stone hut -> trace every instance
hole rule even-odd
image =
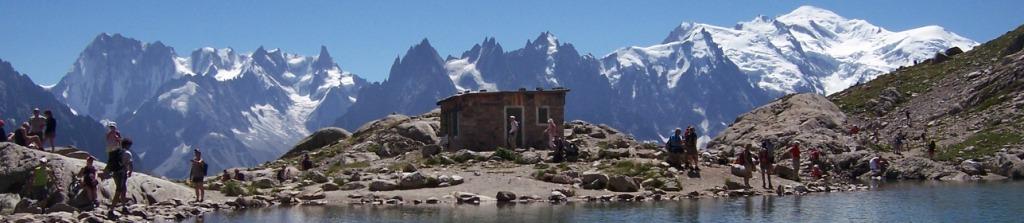
[[[520,133],[516,139],[520,148],[531,148],[543,149],[548,147],[547,142],[548,138],[544,132],[547,127],[547,120],[551,117],[561,131],[564,116],[565,98],[569,90],[564,88],[557,88],[546,90],[538,88],[535,92],[526,90],[489,92],[485,91],[461,93],[444,99],[436,103],[441,108],[441,123],[440,134],[447,142],[446,149],[468,149],[478,151],[488,151],[500,147],[506,147],[507,133],[509,129],[508,117],[515,116],[520,125]]]

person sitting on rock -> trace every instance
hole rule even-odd
[[[202,158],[200,150],[194,148],[194,159],[191,160],[190,179],[195,191],[196,200],[194,201],[200,203],[204,201],[205,194],[204,183],[204,179],[207,173],[207,165]]]
[[[42,150],[42,141],[39,135],[32,135],[30,132],[30,126],[28,122],[26,122],[21,124],[21,134],[15,134],[15,139],[11,140],[16,142],[16,144],[35,149]],[[18,143],[20,139],[21,143]]]
[[[682,164],[684,158],[682,136],[682,130],[678,128],[675,128],[673,136],[670,137],[666,143],[666,150],[667,154],[666,161],[670,166],[675,167],[681,170],[683,169]]]
[[[282,183],[286,183],[289,170],[288,172],[287,166],[282,166],[277,172],[277,179]]]
[[[231,180],[232,178],[230,174],[226,168],[225,171],[224,169],[220,178],[221,183],[222,182],[226,182]]]
[[[762,185],[763,189],[770,189],[773,187],[771,181],[771,175],[774,163],[774,161],[771,155],[769,150],[762,148],[758,153],[758,160],[760,165],[762,178],[763,178]]]
[[[881,176],[882,172],[884,172],[883,158],[879,155],[875,155],[875,157],[871,158],[869,161],[869,167],[871,172],[871,176]]]
[[[234,179],[238,181],[245,181],[246,179],[245,175],[242,173],[241,173],[239,169],[235,169],[234,172]]]
[[[302,171],[306,171],[312,169],[313,167],[313,163],[310,158],[309,154],[304,154],[304,155],[300,166]]]
[[[98,184],[99,183],[96,176],[98,171],[94,165],[93,165],[95,158],[89,155],[86,160],[86,165],[77,173],[81,178],[81,183],[83,191],[85,192],[92,206],[98,205],[98,198],[97,194]]]
[[[817,180],[818,180],[822,179],[823,175],[823,173],[819,165],[816,164],[812,166],[811,173],[812,179]]]

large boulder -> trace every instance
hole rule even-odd
[[[615,192],[635,192],[639,191],[640,187],[631,177],[621,175],[617,175],[609,178],[609,182],[607,188],[609,190]]]
[[[523,152],[518,160],[514,161],[517,163],[522,164],[535,164],[540,163],[543,159],[541,154],[537,152],[531,151],[527,151],[529,152]]]
[[[300,141],[282,157],[295,157],[307,152],[333,144],[350,137],[351,133],[344,129],[335,127],[329,127],[318,130]]]
[[[398,184],[392,181],[382,180],[374,180],[369,184],[369,188],[367,188],[371,191],[390,191],[398,189]]]
[[[581,186],[583,189],[587,189],[598,190],[606,188],[609,180],[609,177],[605,174],[598,172],[584,172],[580,177],[582,182]]]
[[[427,186],[429,182],[428,177],[423,174],[419,172],[415,172],[411,173],[403,173],[399,179],[398,187],[401,189],[406,190],[423,188]],[[372,189],[372,183],[371,186]]]
[[[986,162],[986,166],[991,169],[993,173],[1010,178],[1015,179],[1024,179],[1024,162],[1021,158],[1016,155],[1004,152],[1000,152]]]
[[[275,186],[276,182],[273,180],[269,178],[264,177],[254,180],[252,183],[252,185],[258,188],[263,189],[271,188]]]
[[[517,197],[515,193],[507,191],[501,191],[497,192],[496,197],[495,197],[499,203],[505,203],[514,201]]]
[[[906,179],[929,180],[939,180],[947,176],[951,176],[957,173],[953,168],[922,157],[908,157],[892,163],[885,173],[886,177],[890,179]]]
[[[436,130],[431,124],[431,122],[425,121],[413,121],[399,124],[396,128],[398,133],[402,136],[408,138],[421,142],[428,145],[432,144],[436,144],[438,142],[438,138]]]
[[[960,171],[961,171],[969,175],[981,175],[985,174],[983,163],[972,160],[964,160],[959,166]]]
[[[0,216],[4,215],[8,215],[12,213],[17,204],[20,202],[21,198],[20,194],[8,193],[0,194]]]
[[[793,180],[798,180],[800,176],[797,176],[795,171],[794,171],[789,163],[789,160],[786,160],[785,164],[779,163],[780,164],[775,164],[774,169],[774,173],[779,177],[784,179]]]

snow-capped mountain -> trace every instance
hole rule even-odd
[[[157,43],[144,43],[118,35],[101,34],[86,50],[68,75],[51,91],[76,109],[87,110],[119,123],[124,134],[136,139],[135,149],[142,168],[155,174],[176,177],[185,176],[192,148],[201,147],[214,170],[237,166],[247,166],[275,158],[313,130],[326,125],[342,115],[355,100],[358,92],[367,81],[343,70],[333,61],[325,46],[321,48],[318,56],[305,56],[285,53],[280,49],[267,50],[261,47],[250,53],[241,54],[230,48],[221,49],[203,48],[191,52],[190,57],[178,57],[172,48]],[[147,63],[131,62],[131,58],[144,58],[138,61],[172,61],[171,65],[152,62]],[[134,86],[131,91],[109,91],[123,86]],[[118,100],[98,100],[94,98],[123,98]],[[113,38],[118,44],[108,43]],[[93,97],[80,97],[82,93]]]
[[[104,151],[102,134],[98,136],[91,133],[103,132],[105,128],[98,122],[89,117],[76,114],[44,88],[37,85],[26,75],[17,72],[9,62],[0,59],[0,109],[0,118],[5,124],[3,133],[0,133],[0,137],[5,137],[19,127],[21,123],[27,122],[34,107],[43,110],[51,110],[57,121],[57,132],[59,136],[56,140],[56,144],[60,146],[73,146],[103,158],[105,155],[98,155]]]
[[[733,61],[751,77],[751,82],[764,89],[780,93],[811,92],[826,94],[834,93],[860,82],[865,82],[891,70],[933,57],[935,53],[955,46],[967,51],[979,43],[955,34],[937,26],[929,26],[898,32],[893,32],[859,19],[848,19],[827,10],[811,6],[802,6],[787,14],[774,18],[759,16],[751,21],[739,23],[732,28],[696,23],[684,23],[671,32],[662,44],[686,40],[696,32],[709,32],[720,45],[729,59]]]

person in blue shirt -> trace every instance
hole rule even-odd
[[[666,161],[671,166],[675,167],[680,170],[682,170],[682,162],[684,158],[684,153],[682,135],[682,130],[677,127],[674,131],[674,135],[669,138],[666,144],[666,149],[668,153]]]

